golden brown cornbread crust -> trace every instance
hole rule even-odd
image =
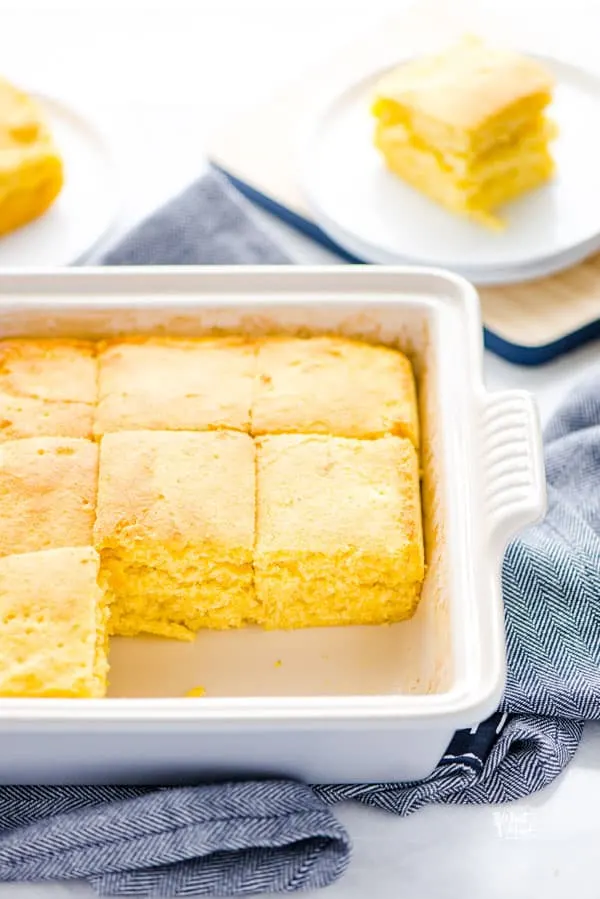
[[[79,548],[100,553],[100,595],[96,605],[95,635],[99,660],[105,635],[106,603],[111,602],[111,633],[128,635],[146,632],[187,639],[201,627],[295,627],[396,621],[411,615],[418,601],[423,565],[418,466],[418,419],[415,384],[409,360],[396,350],[325,335],[317,338],[214,339],[130,338],[97,344],[81,341],[0,341],[0,397],[32,402],[28,436],[0,443],[0,560],[31,557],[20,565],[44,567],[47,553],[63,551],[66,580]],[[39,435],[40,414],[61,428],[58,405],[93,412],[95,438]],[[79,612],[81,628],[89,606],[82,603]]]
[[[421,517],[416,488],[419,478],[417,454],[409,440],[390,436],[370,441],[315,435],[267,435],[257,439],[259,552],[301,552],[330,553],[358,547],[362,554],[397,558],[416,581],[422,576]]]
[[[482,131],[489,122],[502,115],[513,116],[520,104],[526,103],[540,112],[549,102],[554,85],[553,79],[549,72],[536,60],[505,49],[491,46],[476,38],[466,37],[445,52],[408,62],[382,78],[377,88],[377,97],[395,105],[402,112],[426,123],[437,123],[455,131],[473,135],[475,140],[478,131]]]
[[[254,445],[249,436],[230,431],[206,432],[175,432],[146,430],[106,434],[100,444],[100,482],[94,540],[100,548],[110,544],[116,533],[133,543],[156,542],[185,545],[199,542],[217,545],[234,544],[251,552],[254,538],[254,517],[247,509],[247,493],[232,476],[251,482],[253,496]],[[207,508],[202,506],[202,497],[214,499]]]
[[[51,436],[92,437],[97,393],[97,374],[94,343],[89,341],[60,339],[13,339],[0,341],[0,441],[33,436]]]
[[[177,430],[210,430],[224,428],[249,432],[256,347],[241,337],[191,339],[165,338],[138,338],[100,343],[98,347],[99,363],[99,388],[95,432],[99,436],[106,432],[134,429]]]
[[[92,545],[93,524],[95,519],[98,471],[98,447],[94,442],[80,438],[58,437],[34,437],[0,444],[0,556],[60,547]]]
[[[254,341],[235,336],[213,338],[133,337],[97,342],[68,339],[13,339],[0,341],[0,441],[35,436],[101,437],[103,433],[128,430],[191,431],[230,429],[258,435],[268,433],[318,433],[369,439],[389,433],[408,437],[418,446],[418,416],[414,378],[410,362],[399,350],[336,336],[326,335],[310,338],[271,337]]]
[[[275,433],[317,433],[348,437],[371,438],[392,434],[409,437],[417,446],[419,429],[414,378],[409,360],[396,350],[341,338],[326,336],[309,339],[291,338],[277,338],[264,341],[258,347],[257,375],[252,413],[252,433],[256,435]]]
[[[102,697],[106,691],[107,661],[107,628],[108,608],[97,582],[99,557],[91,547],[69,547],[0,558],[0,696],[59,697]]]

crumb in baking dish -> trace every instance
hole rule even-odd
[[[58,437],[32,437],[0,444],[0,556],[61,547],[91,545],[95,513],[98,473],[98,448],[94,442],[80,438]]]
[[[101,555],[101,581],[112,595],[111,633],[130,636],[144,632],[190,640],[200,627],[224,628],[241,626],[257,617],[257,606],[253,583],[252,560],[255,519],[255,455],[253,441],[248,435],[232,431],[185,432],[133,431],[105,434],[100,445],[100,472],[95,543]]]
[[[97,389],[97,375],[94,342],[69,339],[8,339],[0,341],[0,441],[36,436],[92,437]]]
[[[419,430],[415,383],[411,364],[404,354],[393,349],[339,337],[324,336],[311,338],[270,338],[262,342],[259,348],[256,391],[252,409],[252,432],[256,435],[272,433],[319,433],[343,437],[372,438],[390,434],[407,437],[417,446]]]
[[[206,689],[202,686],[196,686],[187,691],[185,695],[188,698],[203,698],[206,694]]]
[[[63,164],[41,109],[36,100],[4,79],[0,79],[0,235],[6,234],[42,215],[53,203],[63,187]]]
[[[189,339],[167,338],[134,338],[101,344],[99,348],[99,399],[95,427],[96,435],[114,431],[143,429],[169,431],[198,431],[225,428],[248,433],[255,361],[255,346],[240,337]]]
[[[254,562],[257,596],[263,607],[266,628],[290,628],[395,622],[410,617],[417,605],[424,573],[424,563],[417,453],[410,440],[391,436],[368,441],[308,435],[279,435],[257,438],[257,538]]]
[[[61,697],[96,698],[105,696],[107,686],[108,650],[107,622],[109,611],[106,599],[97,583],[99,557],[91,547],[70,547],[8,556],[0,560],[0,697]]]
[[[389,169],[414,187],[449,209],[496,228],[503,226],[495,211],[498,207],[549,180],[555,170],[549,147],[556,134],[556,128],[544,113],[552,98],[553,77],[540,62],[511,51],[494,47],[474,37],[466,37],[445,52],[406,63],[384,76],[377,86],[373,109],[376,120],[375,143]]]

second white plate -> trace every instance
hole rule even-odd
[[[386,264],[414,264],[445,267],[463,274],[476,284],[500,284],[541,277],[571,266],[600,249],[600,78],[556,59],[539,57],[554,74],[557,84],[551,115],[561,130],[554,147],[558,175],[551,183],[506,206],[502,212],[508,226],[499,234],[445,211],[387,171],[372,143],[374,122],[369,110],[375,86],[382,72],[374,72],[336,97],[318,118],[305,150],[302,178],[304,191],[315,221],[336,243],[366,262]]]

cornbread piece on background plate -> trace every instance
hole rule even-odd
[[[172,338],[136,338],[99,345],[99,398],[95,430],[97,435],[120,430],[146,429],[163,431],[228,429],[249,432],[255,358],[255,347],[239,337],[190,339]]]
[[[375,145],[381,152],[389,169],[416,188],[453,211],[472,216],[487,224],[498,225],[499,221],[493,214],[497,207],[548,180],[555,170],[548,146],[557,131],[543,113],[552,98],[553,77],[539,62],[510,51],[489,46],[477,38],[464,38],[444,53],[408,62],[384,76],[377,87],[373,110],[376,120]]]
[[[92,540],[98,477],[98,447],[94,442],[79,438],[59,437],[34,437],[0,444],[0,556],[61,547],[92,545]]]
[[[265,340],[259,346],[256,392],[252,410],[252,432],[258,435],[272,433],[320,433],[344,437],[367,438],[379,437],[388,433],[407,437],[417,446],[419,429],[415,384],[411,364],[403,354],[393,349],[338,337],[325,336],[312,338],[274,338]]]
[[[69,547],[0,558],[0,696],[15,697],[102,697],[106,694],[108,641],[107,634],[108,605],[97,582],[99,557],[91,547]]]
[[[188,639],[201,627],[225,628],[241,626],[257,617],[258,610],[253,584],[252,560],[255,514],[255,448],[250,436],[232,431],[174,432],[140,430],[105,434],[100,445],[100,474],[95,543],[101,555],[101,583],[107,587],[112,598],[111,633],[129,636],[143,632]]]
[[[0,79],[0,235],[4,235],[42,215],[52,204],[60,192],[63,185],[63,165],[57,148],[54,143],[42,110],[37,101],[4,79]]]
[[[367,441],[311,435],[280,435],[257,438],[257,538],[255,554],[255,585],[267,628],[281,628],[394,622],[410,617],[417,606],[424,568],[418,464],[416,452],[410,440],[391,436]]]
[[[24,437],[48,435],[53,436],[92,437],[97,390],[97,371],[94,343],[85,341],[56,339],[8,339],[0,341],[0,441]]]

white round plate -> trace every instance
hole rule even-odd
[[[33,91],[36,98],[44,109],[57,146],[64,162],[65,184],[61,193],[51,208],[40,218],[7,235],[0,238],[0,268],[13,267],[48,267],[69,265],[82,259],[108,232],[116,218],[119,206],[119,196],[111,156],[102,138],[92,125],[79,113],[57,100]]]
[[[448,268],[464,275],[477,284],[499,284],[538,278],[569,267],[600,249],[600,78],[553,58],[539,57],[556,78],[555,98],[549,113],[559,126],[559,138],[552,144],[558,172],[552,182],[505,206],[502,213],[508,227],[499,233],[447,212],[387,171],[381,157],[372,144],[374,121],[369,111],[375,86],[383,71],[374,72],[336,97],[318,117],[304,150],[302,179],[305,195],[315,222],[338,244],[364,262],[387,264],[414,264]]]

